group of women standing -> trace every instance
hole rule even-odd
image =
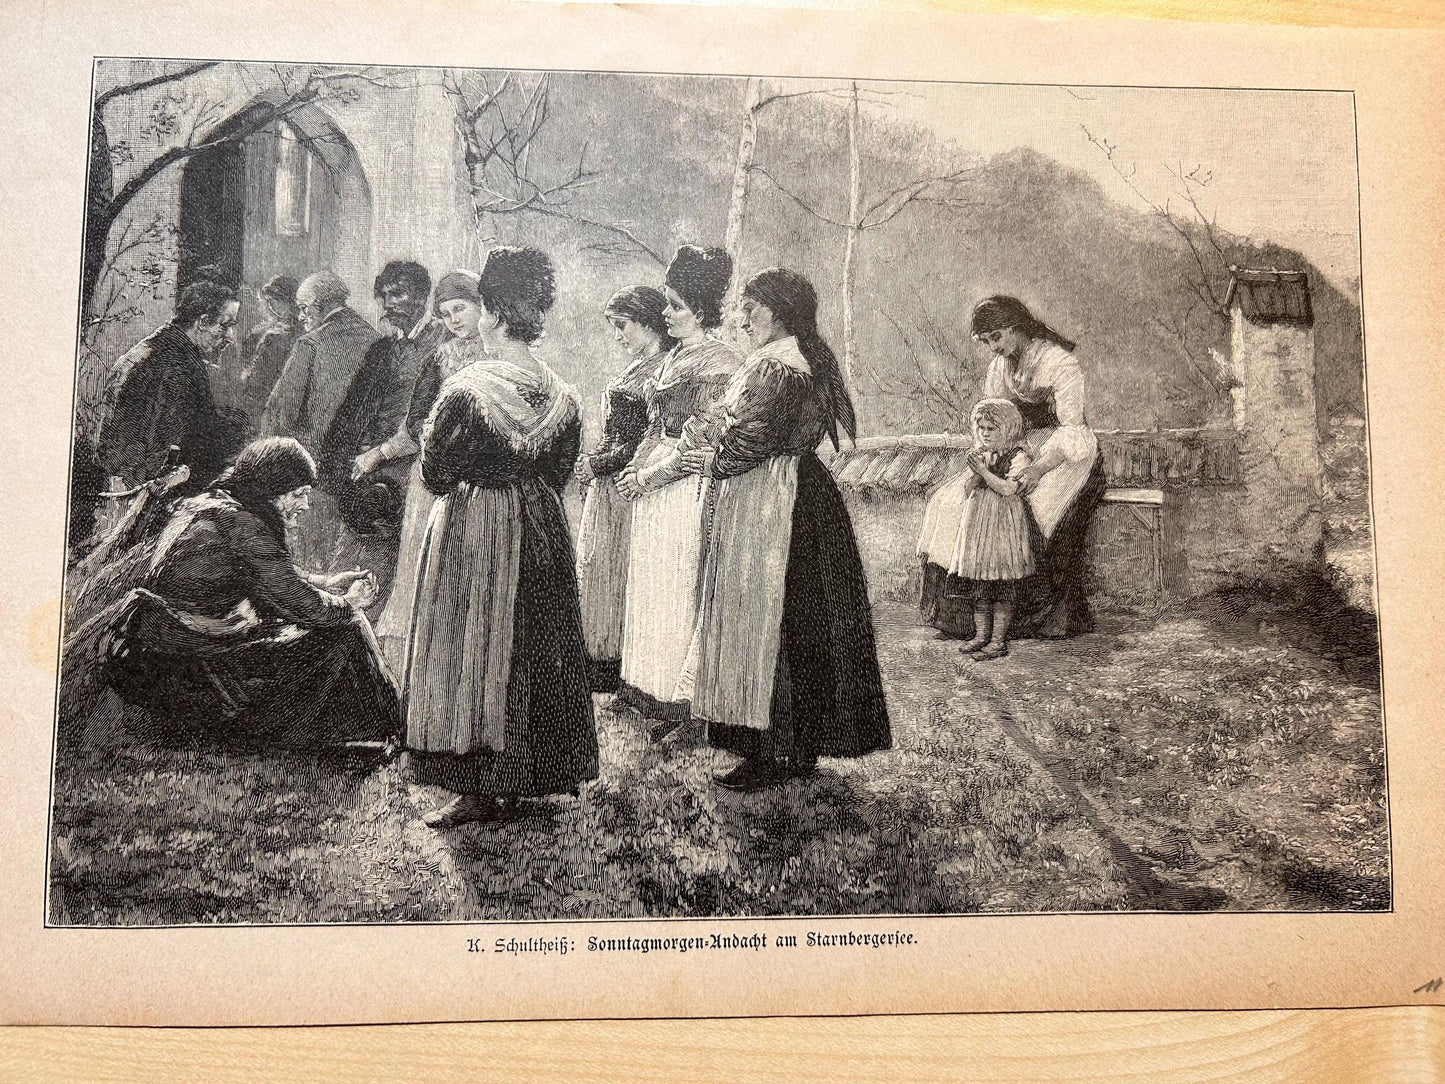
[[[286,525],[304,510],[317,473],[305,449],[284,437],[256,442],[209,492],[181,506],[156,551],[152,572],[106,643],[111,685],[165,717],[214,719],[217,729],[291,746],[403,736],[417,779],[449,789],[455,797],[424,819],[437,828],[494,817],[521,798],[572,792],[599,772],[592,693],[609,689],[656,720],[655,737],[688,715],[703,721],[709,742],[742,758],[718,783],[751,790],[812,772],[818,756],[857,756],[889,746],[889,731],[861,562],[842,498],[815,452],[823,438],[854,433],[853,411],[834,356],[817,332],[817,296],[803,277],[777,267],[758,273],[741,290],[741,325],[754,349],[747,358],[716,337],[733,268],[726,251],[684,246],[669,266],[662,289],[635,285],[613,295],[603,313],[634,360],[608,387],[604,436],[583,456],[577,395],[533,352],[557,292],[551,260],[532,248],[494,248],[479,275],[456,271],[438,281],[433,304],[453,337],[417,384],[409,416],[394,438],[396,455],[418,452],[406,501],[397,581],[375,632],[360,611],[376,597],[363,575],[311,576],[291,564]],[[562,498],[573,477],[587,484],[583,522],[575,555]]]
[[[742,757],[718,782],[732,789],[752,790],[813,772],[818,756],[860,756],[888,746],[890,736],[861,561],[841,495],[815,453],[824,438],[855,431],[854,412],[832,353],[817,332],[817,295],[804,277],[778,267],[759,272],[741,289],[740,326],[754,350],[746,358],[717,338],[733,263],[724,250],[683,247],[668,267],[662,292],[636,286],[613,297],[606,314],[638,360],[609,387],[606,429],[598,454],[578,459],[577,474],[589,483],[578,564],[591,653],[606,673],[618,673],[618,697],[658,721],[652,732],[658,740],[688,715],[704,723],[709,743]]]

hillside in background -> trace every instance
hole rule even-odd
[[[1358,299],[1341,294],[1297,252],[1216,232],[1217,253],[1198,219],[1169,222],[1146,208],[1119,204],[1091,177],[1023,146],[987,159],[902,117],[897,102],[930,93],[927,86],[877,84],[866,90],[858,134],[863,209],[911,183],[963,171],[955,184],[898,206],[887,222],[861,233],[856,253],[854,390],[862,434],[961,429],[985,359],[966,333],[972,304],[990,293],[1012,293],[1078,345],[1078,356],[1089,375],[1091,421],[1100,428],[1170,428],[1208,424],[1228,416],[1229,397],[1217,363],[1227,352],[1227,323],[1198,303],[1198,290],[1222,299],[1229,262],[1311,271],[1322,412],[1364,406]],[[592,175],[560,210],[629,231],[659,258],[621,243],[616,232],[523,211],[490,219],[496,244],[534,244],[552,253],[558,268],[558,298],[542,353],[584,396],[593,428],[606,381],[626,364],[600,312],[611,292],[630,283],[660,283],[665,259],[682,243],[721,244],[727,230],[746,83],[735,78],[554,72],[547,80],[547,122],[528,150],[529,170],[544,187],[584,163]],[[849,210],[849,145],[845,83],[764,81],[758,135],[737,260],[739,277],[776,263],[802,271],[818,286],[823,332],[843,355],[843,268]],[[163,320],[172,284],[162,275],[123,322],[103,329],[94,367],[101,370]],[[417,237],[415,253],[398,246],[377,258],[473,249],[470,224],[457,217],[458,245]],[[403,109],[404,99],[379,95],[334,109],[341,128],[356,127],[363,111]],[[409,198],[442,206],[454,203],[456,192],[420,188]],[[279,270],[300,275],[313,268],[267,267],[247,271],[257,284]],[[1179,224],[1209,261],[1203,279]],[[374,319],[370,297],[356,297],[352,304]],[[116,130],[115,139],[141,140],[145,133]]]
[[[1228,417],[1228,394],[1211,354],[1227,355],[1228,326],[1199,307],[1196,291],[1204,283],[1186,240],[1162,217],[1113,202],[1094,179],[1024,147],[982,161],[891,115],[885,106],[864,108],[860,139],[865,207],[914,179],[972,168],[954,190],[957,206],[914,202],[882,227],[862,234],[855,299],[857,359],[853,382],[864,433],[956,428],[985,360],[966,334],[972,303],[991,293],[1012,293],[1079,345],[1078,354],[1090,378],[1091,419],[1098,428],[1191,427]],[[743,93],[742,81],[581,75],[554,81],[554,116],[562,119],[546,144],[560,164],[586,140],[589,158],[605,173],[577,202],[591,218],[626,224],[654,249],[667,255],[681,242],[720,243],[725,230]],[[807,273],[819,290],[823,330],[841,354],[844,227],[848,209],[847,118],[841,101],[817,96],[778,101],[760,113],[756,172],[751,179],[738,265],[743,276],[774,263]],[[602,236],[568,223],[516,215],[503,239],[549,246],[562,268],[561,294],[547,348],[556,365],[595,403],[607,378],[622,365],[597,312],[613,288],[631,281],[657,282],[663,269],[653,261],[592,251]],[[1310,270],[1317,323],[1319,385],[1324,408],[1363,405],[1359,309],[1294,250],[1216,232],[1224,254],[1210,265],[1207,288],[1221,298],[1228,281],[1223,262]],[[1196,247],[1211,251],[1201,226],[1193,224]]]

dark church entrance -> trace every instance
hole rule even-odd
[[[200,278],[212,275],[238,287],[242,302],[236,342],[266,318],[257,299],[258,289],[271,277],[285,273],[299,280],[315,271],[330,267],[356,288],[366,282],[370,260],[371,192],[354,147],[331,118],[308,104],[238,143],[222,145],[190,159],[183,170],[180,201],[178,291]],[[240,369],[239,351],[232,349],[222,361],[216,391],[223,400],[229,399]],[[264,102],[248,106],[217,128],[212,139],[247,125]]]

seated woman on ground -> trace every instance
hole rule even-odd
[[[381,663],[372,629],[361,611],[375,599],[375,585],[360,569],[329,576],[309,575],[294,567],[286,539],[287,526],[306,510],[317,473],[311,456],[292,438],[269,437],[250,444],[210,490],[180,504],[162,534],[144,584],[128,595],[102,645],[106,680],[125,701],[149,711],[169,737],[203,737],[287,747],[318,747],[365,741],[391,744],[400,733],[401,715],[398,692]]]

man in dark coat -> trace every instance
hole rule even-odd
[[[111,371],[103,401],[96,451],[98,461],[113,490],[130,488],[163,474],[171,446],[179,447],[178,462],[189,467],[191,478],[180,496],[202,491],[224,468],[229,457],[239,450],[244,436],[240,426],[216,409],[207,363],[232,343],[240,305],[233,290],[213,281],[202,280],[184,289],[178,299],[173,320],[147,337],[117,361]]]
[[[334,271],[324,270],[304,278],[297,291],[297,303],[305,333],[297,341],[267,402],[261,425],[264,434],[294,437],[319,460],[325,460],[321,450],[378,336],[376,331],[346,303],[350,290]],[[299,558],[306,565],[331,572],[342,562],[342,520],[333,487],[323,486],[313,499],[311,522],[292,542]]]
[[[375,295],[382,308],[382,337],[371,346],[319,449],[320,488],[335,499],[342,519],[340,562],[368,569],[374,574],[379,593],[371,612],[378,613],[384,607],[395,570],[410,459],[388,454],[392,444],[405,423],[417,377],[434,369],[434,356],[446,332],[428,309],[431,278],[425,268],[415,262],[395,260],[387,263],[375,280]]]
[[[297,291],[297,304],[305,332],[296,342],[267,401],[261,428],[269,435],[296,437],[311,454],[316,454],[356,376],[370,347],[379,339],[376,331],[346,303],[350,290],[335,272],[325,269],[304,278]]]

